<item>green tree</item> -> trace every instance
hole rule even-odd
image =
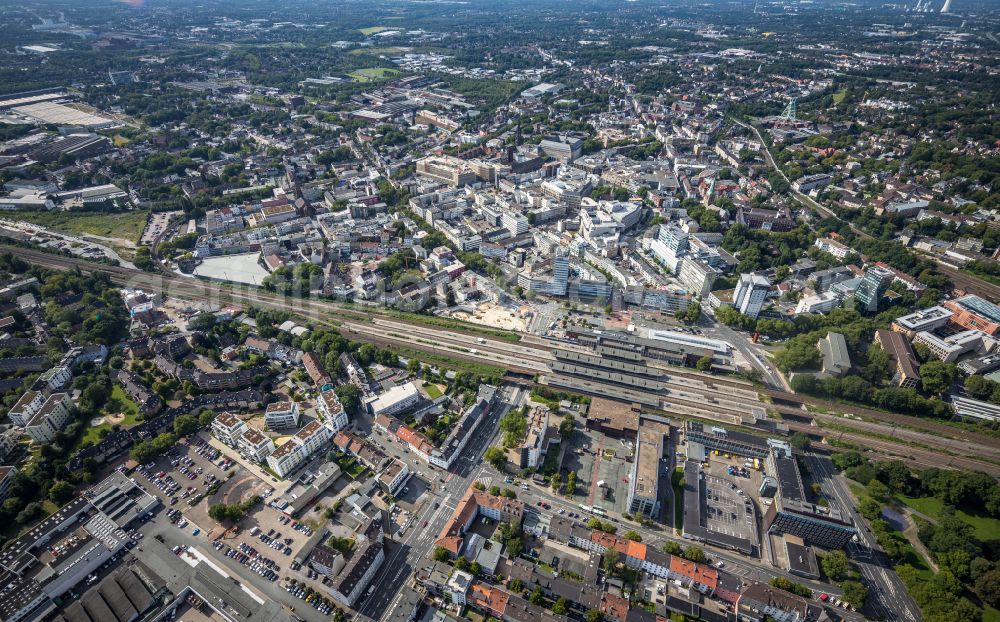
[[[809,450],[811,443],[811,441],[808,435],[802,432],[797,432],[791,436],[789,440],[791,445],[800,451],[804,452]]]
[[[665,541],[662,546],[663,552],[673,555],[682,555],[683,551],[681,546],[677,542],[671,541]]]
[[[198,417],[198,422],[200,426],[205,427],[210,426],[216,417],[216,413],[212,410],[208,409],[203,409]]]
[[[708,559],[702,549],[691,545],[684,550],[682,556],[690,561],[698,563],[703,563]]]
[[[698,371],[703,372],[707,372],[711,371],[712,367],[712,358],[706,355],[700,358],[696,362],[695,367]]]
[[[537,605],[542,603],[543,599],[543,593],[540,586],[536,586],[529,596],[529,602]]]
[[[432,557],[435,561],[442,562],[448,561],[450,558],[450,552],[445,548],[440,546],[436,546],[432,554]]]
[[[642,538],[640,534],[633,530],[625,532],[624,536],[626,539],[637,542],[641,542]]]
[[[866,489],[869,495],[874,499],[879,501],[884,499],[889,495],[889,490],[887,486],[877,479],[873,479],[867,484]]]
[[[497,470],[503,472],[507,463],[506,453],[501,448],[494,446],[490,446],[484,454],[484,459]]]
[[[603,622],[604,618],[603,613],[599,609],[593,608],[588,610],[585,616],[585,622]]]
[[[57,505],[63,505],[73,498],[74,488],[69,482],[63,481],[58,481],[53,484],[49,490],[49,498]]]
[[[559,432],[562,437],[566,438],[570,436],[574,431],[575,423],[573,415],[567,414],[560,423],[559,428]]]
[[[920,366],[920,371],[922,386],[925,392],[939,395],[945,393],[950,387],[956,376],[956,366],[952,364],[937,360],[933,360],[927,362]]]
[[[868,596],[868,590],[864,585],[857,581],[845,581],[841,584],[844,600],[856,608],[862,608]]]
[[[846,577],[850,571],[850,562],[845,553],[839,550],[834,550],[822,556],[820,561],[823,572],[831,581],[839,581]]]
[[[976,577],[974,583],[975,592],[987,603],[994,608],[1000,608],[1000,569],[994,569]]]
[[[199,425],[199,420],[195,416],[189,415],[181,415],[174,418],[173,427],[175,434],[179,437],[185,436],[192,433],[198,429]]]
[[[552,613],[559,615],[565,615],[568,613],[569,605],[569,600],[564,597],[560,597],[554,604],[552,608]]]

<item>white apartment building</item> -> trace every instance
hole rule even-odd
[[[842,259],[846,258],[848,254],[852,252],[852,249],[837,241],[829,238],[817,238],[814,243],[814,246],[824,252],[828,253],[838,259]]]
[[[4,501],[8,495],[11,483],[14,477],[17,473],[17,469],[12,466],[0,466],[0,504]]]
[[[271,455],[267,456],[267,462],[270,468],[281,477],[285,477],[306,461],[317,451],[326,447],[333,436],[333,432],[327,427],[318,421],[313,421],[299,431],[288,441],[283,445],[277,448]]]
[[[514,237],[527,233],[530,227],[527,217],[522,214],[516,212],[505,210],[502,214],[501,221],[501,225]]]
[[[24,393],[10,410],[8,414],[12,422],[21,427],[25,427],[30,419],[35,415],[44,403],[46,399],[45,393],[38,391],[29,390]]]
[[[275,451],[275,446],[272,440],[266,435],[255,429],[247,428],[237,439],[238,448],[242,454],[258,462],[262,462]]]
[[[409,478],[411,472],[408,465],[400,460],[393,458],[391,462],[379,476],[379,484],[391,495],[395,495]]]
[[[50,369],[42,374],[39,379],[47,384],[50,390],[55,391],[60,390],[73,380],[72,371],[68,367],[58,366]]]
[[[42,443],[49,443],[55,440],[55,435],[67,425],[71,417],[72,402],[67,393],[55,393],[48,397],[39,409],[25,425],[25,432],[37,442]]]
[[[295,427],[299,424],[300,414],[297,403],[291,401],[275,402],[268,405],[265,411],[265,424],[268,429],[275,430]]]
[[[248,428],[245,422],[233,413],[224,413],[219,415],[213,420],[211,428],[214,436],[227,445],[233,447],[237,447],[239,439]]]
[[[741,274],[733,295],[734,306],[740,313],[754,319],[758,317],[770,288],[770,283],[766,277],[752,274]]]
[[[349,423],[349,418],[339,399],[331,388],[321,392],[317,404],[323,423],[335,433],[347,427]]]

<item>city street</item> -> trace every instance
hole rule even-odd
[[[403,453],[401,458],[411,463],[411,468],[420,462],[423,470],[437,476],[428,479],[436,490],[414,515],[413,524],[404,534],[402,540],[388,543],[385,563],[372,580],[373,590],[361,597],[354,620],[377,620],[391,612],[396,601],[399,589],[409,578],[415,569],[428,561],[438,534],[454,511],[458,502],[470,485],[487,471],[487,465],[482,460],[483,453],[492,444],[498,433],[498,420],[509,410],[520,406],[524,398],[524,389],[507,387],[502,389],[504,400],[478,428],[451,473],[432,469],[412,454]],[[427,520],[427,527],[421,526]]]
[[[919,610],[896,573],[892,570],[893,564],[879,548],[865,521],[856,510],[856,505],[850,494],[844,481],[828,458],[815,454],[809,454],[806,459],[814,480],[820,483],[823,493],[830,499],[835,500],[841,510],[849,516],[858,530],[858,542],[849,543],[847,550],[849,558],[856,563],[862,575],[863,581],[870,593],[867,606],[881,619],[915,622],[919,619]]]

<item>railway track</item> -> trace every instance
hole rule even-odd
[[[380,318],[377,314],[328,302],[293,299],[251,288],[239,289],[185,277],[154,274],[16,247],[0,245],[0,252],[8,251],[36,265],[61,270],[79,270],[84,273],[106,272],[117,285],[145,289],[183,300],[221,304],[251,305],[287,310],[349,333],[351,338],[391,346],[405,346],[433,353],[441,345],[422,343],[411,337],[389,336],[390,328],[427,335],[466,351],[447,349],[448,356],[480,364],[503,367],[514,373],[535,374],[553,358],[543,344],[532,338],[530,343],[514,343],[474,334],[466,335],[457,331],[433,328],[423,324]],[[970,446],[1000,447],[1000,440],[918,418],[851,407],[877,422],[924,431],[933,436],[943,451],[954,452],[950,439],[956,438],[967,443],[966,454]],[[861,434],[843,433],[843,437],[865,447],[884,447],[887,454],[892,447],[895,457],[911,456],[940,463],[941,453],[900,443],[877,440]],[[750,383],[671,368],[665,371],[673,378],[685,378],[702,384],[712,392],[726,394],[726,389],[757,390]],[[762,389],[761,393],[791,405],[778,404],[775,409],[792,416],[817,416],[801,410],[801,404],[813,400],[804,396]],[[1000,469],[984,461],[956,456],[947,458],[950,465],[998,473]],[[816,434],[817,427],[796,423],[800,430]],[[843,408],[817,400],[814,405]],[[383,325],[376,331],[372,331],[376,320]],[[846,426],[852,423],[848,418],[838,421]],[[697,403],[700,411],[707,402]]]

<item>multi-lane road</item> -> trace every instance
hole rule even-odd
[[[880,549],[873,535],[868,529],[866,521],[859,515],[843,480],[827,457],[813,453],[805,457],[813,479],[819,483],[826,498],[834,501],[845,514],[851,518],[858,531],[858,541],[847,544],[847,554],[858,567],[869,593],[868,606],[883,620],[907,622],[917,622],[920,618],[919,608],[907,592],[899,576],[892,570],[893,564]]]

